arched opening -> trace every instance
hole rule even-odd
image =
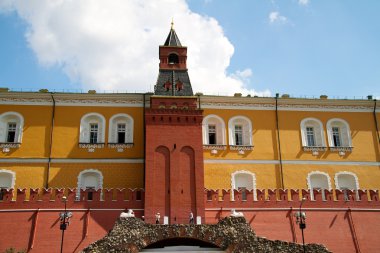
[[[324,147],[325,145],[323,129],[323,127],[322,122],[315,118],[307,118],[301,121],[301,123],[302,147]]]
[[[215,245],[211,243],[196,239],[183,237],[179,237],[177,238],[172,238],[161,240],[149,245],[140,252],[179,252],[186,251],[197,252],[195,251],[204,252],[225,252]]]
[[[15,178],[15,174],[13,171],[5,170],[0,170],[0,200],[3,200],[7,190],[10,189],[14,188]]]
[[[3,143],[21,143],[22,139],[22,135],[24,122],[24,119],[22,115],[16,112],[7,112],[0,115],[0,142]]]
[[[252,124],[249,118],[242,116],[237,116],[230,119],[228,124],[229,130],[229,142],[230,146],[251,146],[253,145],[252,138]]]
[[[351,147],[352,143],[349,125],[348,124],[345,120],[339,119],[332,119],[327,122],[328,138],[330,147]]]
[[[336,188],[343,191],[345,200],[349,200],[348,190],[356,191],[356,195],[358,198],[357,190],[359,189],[359,185],[357,176],[353,173],[349,172],[340,172],[336,174],[335,177]]]
[[[108,138],[109,143],[115,143],[120,144],[129,143],[133,143],[133,127],[134,121],[132,117],[127,114],[120,113],[115,115],[111,117],[109,125],[109,140]]]
[[[314,195],[313,190],[321,190],[322,194],[322,199],[325,200],[326,200],[325,191],[323,190],[331,190],[331,187],[330,178],[327,173],[321,172],[310,172],[308,176],[308,187],[309,185],[311,199],[314,200]]]
[[[171,53],[170,55],[169,53],[168,59],[168,63],[171,64],[178,64],[179,62],[179,58],[177,54],[173,53]]]
[[[80,143],[90,143],[88,144],[104,143],[105,141],[104,133],[105,131],[105,119],[103,115],[96,113],[88,113],[81,118],[80,127]]]
[[[103,177],[101,172],[97,170],[90,169],[81,172],[78,177],[77,200],[78,199],[80,199],[80,190],[86,190],[87,192],[87,200],[93,200],[93,191],[98,191],[96,190],[102,189],[103,183]]]
[[[203,144],[206,145],[224,145],[226,144],[225,137],[225,124],[223,120],[223,119],[216,115],[207,115],[203,120],[202,129],[203,127]]]
[[[256,179],[255,174],[247,171],[238,171],[233,173],[232,174],[231,179],[232,189],[241,191],[241,196],[242,200],[247,200],[247,192],[245,191],[249,191],[253,190],[254,198],[256,201]],[[232,191],[232,197],[234,200],[234,195]]]

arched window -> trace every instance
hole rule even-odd
[[[91,190],[95,190],[95,191],[103,188],[103,176],[101,172],[97,170],[92,169],[88,169],[81,172],[80,173],[78,177],[77,198],[78,199],[80,199],[80,190],[86,190],[90,191],[86,194],[88,194],[87,199],[92,201],[93,197]]]
[[[326,200],[325,192],[323,190],[331,190],[331,181],[329,176],[327,173],[318,171],[312,171],[314,172],[310,172],[307,177],[308,188],[310,189],[310,193],[311,199],[315,200],[314,199],[313,189],[314,190],[322,190],[322,198],[324,200]]]
[[[254,173],[247,171],[241,170],[243,171],[235,171],[235,172],[231,174],[231,185],[233,190],[242,190],[242,200],[246,200],[247,199],[245,190],[253,190],[254,201],[255,200],[257,200],[256,193],[256,177]],[[234,200],[234,195],[232,190],[232,197]]]
[[[133,135],[134,121],[132,117],[127,114],[123,114],[121,113],[113,116],[111,118],[109,122],[109,137],[108,142],[111,143],[118,144],[133,143]]]
[[[223,119],[216,115],[207,115],[203,120],[202,128],[203,132],[203,144],[206,145],[226,145],[225,128],[225,124]]]
[[[7,112],[0,115],[0,142],[3,143],[21,143],[22,139],[22,135],[24,122],[24,119],[22,115],[16,112]]]
[[[168,63],[171,64],[178,64],[179,62],[179,58],[177,54],[173,53],[171,53],[170,55],[169,53],[168,59]]]
[[[80,143],[94,144],[99,143],[104,143],[105,141],[105,119],[101,114],[95,113],[88,113],[82,117],[80,124]]]
[[[253,147],[252,136],[252,126],[251,122],[247,117],[241,116],[237,116],[230,119],[228,124],[229,130],[229,142],[230,148],[234,149],[234,145],[238,150],[240,146],[246,146]]]
[[[355,173],[345,171],[343,172],[339,172],[335,174],[335,179],[336,189],[342,190],[344,192],[344,196],[347,201],[349,199],[348,196],[347,190],[350,190],[357,191],[359,188],[359,183],[358,178]],[[358,196],[358,193],[356,192],[356,196]]]
[[[314,155],[318,155],[318,151],[325,151],[326,149],[325,139],[324,135],[323,126],[320,120],[319,120],[315,118],[306,118],[301,121],[301,136],[303,149],[306,151],[312,151]]]
[[[343,156],[344,155],[344,151],[352,151],[352,143],[350,129],[348,124],[345,120],[341,119],[333,118],[335,119],[330,119],[327,123],[327,129],[329,145],[331,151],[336,151],[343,152]]]
[[[4,196],[4,195],[8,189],[13,189],[15,184],[16,176],[15,172],[8,170],[0,169],[0,200],[3,200]]]

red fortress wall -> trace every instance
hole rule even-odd
[[[379,236],[380,228],[380,204],[378,191],[370,190],[361,190],[356,193],[350,191],[347,201],[341,191],[325,191],[326,200],[322,201],[321,192],[314,192],[315,201],[310,199],[309,191],[302,190],[301,195],[306,198],[301,209],[306,212],[305,243],[313,242],[323,244],[333,252],[380,252]],[[14,191],[9,191],[0,202],[0,252],[11,247],[18,249],[26,249],[30,252],[59,252],[61,239],[59,213],[63,211],[64,205],[61,199],[64,193],[62,189],[50,189],[30,189],[30,197],[26,199],[26,189]],[[227,190],[206,190],[204,194],[205,216],[205,222],[211,224],[230,214],[232,208],[243,212],[246,219],[258,235],[270,239],[276,239],[303,243],[300,230],[295,222],[294,213],[299,210],[300,202],[299,190],[257,190],[255,199],[253,192],[247,191],[243,200],[242,192],[234,191],[234,200],[231,200],[231,192]],[[92,192],[94,200],[87,200],[87,192],[81,192],[81,201],[75,200],[75,189],[70,189],[65,191],[68,198],[67,203],[67,209],[74,213],[69,226],[65,232],[64,243],[64,252],[78,252],[91,243],[103,237],[112,227],[122,211],[126,209],[133,209],[137,217],[141,217],[144,213],[144,190],[117,189]]]

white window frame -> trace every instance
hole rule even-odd
[[[220,117],[216,115],[212,114],[208,115],[209,116],[204,117],[202,124],[203,140],[203,144],[206,145],[226,145],[226,133],[225,124],[224,120]],[[211,125],[215,125],[216,129],[216,144],[209,144],[209,139],[208,126]],[[216,125],[215,123],[216,122],[208,123],[212,120],[217,121]],[[223,138],[218,138],[218,136],[220,136]]]
[[[328,136],[329,147],[337,147],[334,145],[333,132],[332,128],[336,126],[334,123],[337,122],[344,125],[346,127],[346,131],[344,132],[343,133],[341,127],[338,126],[340,130],[340,136],[341,146],[338,146],[338,148],[341,147],[352,147],[352,142],[351,133],[349,125],[345,120],[338,118],[335,118],[328,120],[327,124],[326,124]],[[346,135],[347,139],[347,143],[344,143],[344,138],[341,137],[344,135]]]
[[[79,142],[82,143],[90,143],[90,124],[97,123],[98,125],[98,132],[97,143],[104,143],[105,141],[105,120],[104,116],[98,113],[88,113],[83,116],[82,117],[80,123],[80,129]]]
[[[80,200],[80,193],[81,189],[84,190],[86,189],[84,185],[83,186],[84,178],[85,174],[90,173],[96,174],[98,177],[98,187],[95,187],[95,190],[103,189],[103,176],[101,171],[94,169],[88,169],[81,171],[78,176],[77,187],[76,199]]]
[[[16,129],[15,138],[13,143],[21,143],[22,141],[23,130],[24,124],[24,119],[22,115],[20,113],[16,112],[6,112],[0,115],[0,143],[7,143],[8,123],[16,123]]]
[[[235,116],[230,119],[228,124],[229,130],[229,145],[234,146],[253,146],[252,125],[251,121],[248,117],[242,116]],[[236,145],[235,136],[235,125],[242,125],[242,139],[243,145]],[[245,140],[246,136],[248,136],[248,140]],[[240,121],[245,121],[245,123],[239,122]]]
[[[339,184],[339,176],[342,175],[348,175],[353,176],[355,184],[356,189],[352,189],[355,191],[356,199],[360,199],[359,198],[358,190],[360,189],[359,186],[359,181],[357,175],[355,173],[347,171],[343,171],[335,174],[334,178],[335,182],[335,185],[336,189],[343,190],[344,190]],[[344,192],[344,198],[345,200],[349,200],[346,192]]]
[[[238,170],[240,171],[236,171],[231,174],[231,196],[233,201],[234,199],[234,190],[237,190],[236,185],[236,176],[242,174],[244,174],[252,177],[252,189],[251,189],[253,193],[253,197],[255,201],[257,200],[256,185],[256,177],[255,173],[249,171],[243,170]],[[249,188],[248,190],[250,190]]]
[[[125,138],[125,142],[123,143],[133,143],[134,139],[134,120],[130,115],[122,113],[120,113],[112,116],[109,121],[108,142],[110,143],[117,144],[118,132],[118,124],[125,124],[125,132],[126,130]]]
[[[300,124],[301,130],[301,134],[302,146],[304,147],[311,147],[309,146],[308,146],[307,137],[307,132],[306,128],[311,126],[314,130],[314,140],[316,145],[313,147],[326,147],[326,145],[324,131],[323,125],[321,121],[315,118],[306,118],[302,120]],[[315,123],[319,126],[320,130],[321,131],[317,131],[317,129],[315,129],[315,126],[307,123],[311,121]],[[318,143],[318,137],[320,137],[321,143]]]
[[[0,174],[10,174],[11,176],[11,185],[10,189],[14,189],[15,184],[16,180],[16,173],[13,171],[4,169],[0,169]]]
[[[331,179],[329,175],[325,172],[317,171],[313,171],[309,173],[308,172],[307,178],[307,182],[308,188],[310,191],[311,200],[312,198],[314,201],[314,195],[312,186],[313,186],[311,179],[312,176],[315,175],[322,175],[326,177],[327,178],[327,182],[328,188],[327,190],[331,191],[332,188],[331,183]],[[325,199],[324,193],[322,193],[323,198]]]
[[[358,190],[360,189],[359,185],[359,181],[357,175],[355,173],[347,171],[343,171],[341,172],[336,173],[334,177],[335,183],[336,190],[337,189],[341,190],[341,187],[339,185],[339,176],[342,175],[350,175],[354,177],[354,181],[355,183],[356,189],[353,190]]]

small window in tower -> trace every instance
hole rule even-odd
[[[241,125],[235,125],[235,145],[243,145],[243,129]]]
[[[11,142],[11,143],[15,142],[16,132],[16,126],[17,124],[13,122],[9,122],[8,124],[7,133],[7,142]]]
[[[122,124],[117,124],[117,143],[125,143],[126,129],[126,124],[120,123]]]
[[[172,55],[171,53],[168,57],[168,60],[169,64],[178,64],[179,62],[179,58],[177,54],[172,53]]]
[[[213,145],[211,144],[216,144],[216,126],[214,125],[208,125],[208,131],[209,143],[207,144]]]
[[[98,124],[96,123],[91,123],[90,126],[90,143],[92,143],[93,144],[98,142]]]

